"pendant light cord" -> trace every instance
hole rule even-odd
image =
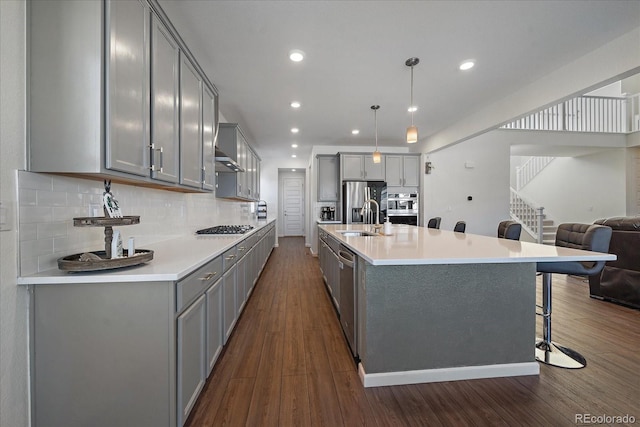
[[[378,145],[377,118],[377,110],[381,107],[378,105],[372,105],[370,108],[374,111],[374,115],[375,135],[375,142],[376,148],[375,152],[379,151],[378,150]]]
[[[413,93],[413,71],[414,67],[412,64],[411,69],[411,91],[410,98],[411,120],[411,124],[413,127],[414,123],[414,112]]]

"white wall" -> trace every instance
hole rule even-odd
[[[467,222],[466,233],[496,236],[498,222],[509,218],[509,204],[510,156],[508,140],[495,132],[482,135],[429,154],[428,159],[434,165],[431,174],[423,174],[423,188],[421,206],[424,206],[422,216],[425,225],[429,217],[442,216],[441,229],[451,230],[457,221],[462,220]],[[472,200],[468,201],[467,196],[472,196]]]
[[[640,25],[639,27],[601,47],[568,64],[512,94],[489,105],[416,144],[412,151],[426,153],[483,133],[509,121],[529,114],[603,85],[640,72],[640,50],[637,45],[640,38]]]
[[[557,157],[533,180],[521,190],[522,195],[533,202],[541,204],[545,207],[545,212],[557,224],[567,222],[591,223],[597,219],[615,216],[626,216],[626,148],[613,148],[596,153],[578,157]]]
[[[25,1],[2,0],[0,4],[0,175],[0,201],[7,210],[10,231],[0,231],[0,317],[0,426],[20,427],[29,425],[28,337],[27,318],[27,293],[25,287],[18,287],[16,283],[18,254],[16,221],[17,215],[16,170],[25,167],[25,118],[26,78]]]

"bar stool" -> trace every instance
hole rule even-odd
[[[497,232],[497,237],[506,239],[515,240],[519,240],[521,233],[521,224],[515,221],[510,220],[506,220],[501,222],[500,221]]]
[[[442,217],[434,217],[428,220],[427,228],[438,229],[440,228],[441,218]]]
[[[466,227],[466,222],[464,221],[458,221],[455,225],[453,229],[454,232],[465,233]]]
[[[589,276],[599,274],[605,265],[605,261],[593,261],[587,262],[569,261],[567,262],[547,262],[537,263],[537,271],[543,273],[542,313],[535,313],[543,317],[543,340],[537,340],[535,351],[537,360],[543,363],[564,368],[576,369],[586,367],[586,361],[584,357],[575,351],[551,341],[551,286],[553,273]],[[559,246],[592,251],[608,253],[612,230],[607,226],[585,224],[565,223],[558,226],[556,237],[555,246]]]

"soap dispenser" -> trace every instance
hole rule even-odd
[[[387,217],[384,223],[384,234],[387,235],[391,235],[392,233],[392,224],[389,220],[389,217]]]

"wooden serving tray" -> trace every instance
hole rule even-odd
[[[120,268],[138,265],[152,260],[154,252],[152,250],[140,249],[136,249],[134,256],[124,256],[120,258],[107,259],[105,251],[97,251],[89,252],[101,258],[100,260],[80,261],[80,257],[85,253],[79,253],[71,255],[58,259],[58,268],[61,270],[76,272],[84,272],[104,270]],[[124,249],[124,255],[127,255],[127,249]]]
[[[108,227],[128,225],[139,224],[140,220],[140,216],[124,216],[119,218],[101,217],[81,217],[73,218],[74,226],[79,227]]]

